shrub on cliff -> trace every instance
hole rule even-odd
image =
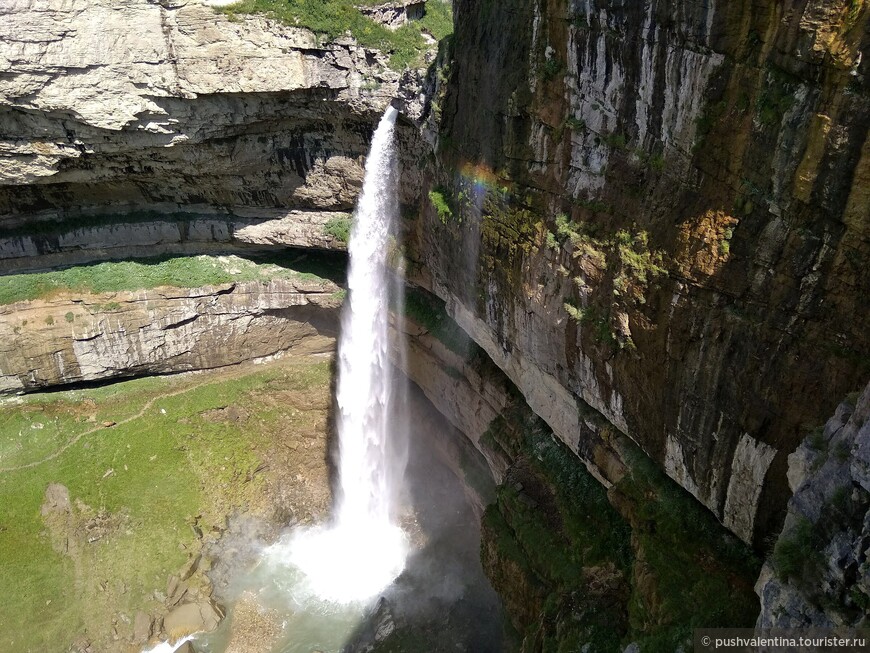
[[[351,219],[347,217],[333,217],[335,218],[330,218],[324,226],[324,231],[327,235],[331,236],[344,243],[348,243],[350,238],[350,233],[352,225]]]

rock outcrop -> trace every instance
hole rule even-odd
[[[600,0],[485,3],[458,0],[452,50],[442,61],[430,119],[439,124],[437,161],[424,192],[431,199],[409,231],[413,279],[445,300],[450,313],[518,387],[533,410],[593,468],[601,466],[585,453],[590,436],[584,416],[590,409],[631,439],[743,540],[758,542],[778,527],[787,498],[786,459],[802,437],[803,426],[831,412],[837,399],[867,381],[870,313],[863,299],[870,291],[861,263],[870,257],[868,186],[868,75],[870,67],[867,5],[847,2],[714,2],[649,0],[626,4]]]
[[[19,229],[16,235],[0,236],[0,272],[19,272],[82,264],[101,260],[141,258],[169,255],[263,251],[290,247],[346,251],[347,243],[340,237],[332,234],[332,225],[350,225],[350,214],[339,212],[291,211],[237,208],[231,213],[217,214],[213,211],[193,212],[189,208],[184,213],[165,215],[150,213],[133,220],[128,216],[113,216],[121,222],[112,222],[112,216],[94,216],[98,224],[37,234]]]
[[[789,458],[789,480],[794,494],[788,504],[788,514],[770,560],[766,563],[756,586],[762,604],[757,626],[764,628],[836,627],[864,627],[870,605],[870,384],[860,396],[852,397],[840,404],[832,418],[802,443]]]
[[[301,353],[324,352],[333,350],[340,303],[337,286],[330,282],[278,279],[267,282],[242,282],[195,289],[162,288],[95,295],[81,293],[0,306],[0,393],[17,392],[87,381],[198,370],[224,366],[292,350]]]
[[[385,57],[346,38],[323,44],[309,31],[255,16],[229,17],[197,2],[160,3],[143,0],[88,0],[71,5],[59,0],[17,0],[0,6],[0,59],[6,72],[0,84],[0,226],[7,227],[43,220],[54,222],[94,211],[162,210],[172,206],[251,207],[304,211],[349,210],[361,185],[364,159],[373,127],[388,102],[399,94],[400,75],[387,68]],[[405,84],[413,94],[415,74],[407,74]],[[412,196],[416,187],[405,185]]]
[[[224,616],[224,610],[210,599],[206,599],[201,601],[186,603],[176,608],[167,614],[163,622],[163,627],[165,631],[173,641],[188,635],[201,632],[212,632],[217,628]]]

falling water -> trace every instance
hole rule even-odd
[[[444,508],[453,516],[459,509],[440,474],[448,474],[429,449],[422,464],[417,461],[416,489],[402,498],[404,469],[407,458],[407,386],[396,381],[390,365],[391,356],[404,356],[402,342],[389,340],[390,306],[395,315],[402,315],[402,274],[390,271],[391,225],[398,213],[396,158],[392,141],[397,112],[388,108],[374,136],[350,241],[349,294],[344,313],[338,358],[337,417],[339,444],[337,503],[331,524],[289,531],[279,541],[266,547],[256,567],[241,570],[224,595],[231,610],[238,596],[249,591],[264,608],[282,615],[284,630],[274,650],[289,653],[342,650],[372,618],[373,598],[383,594],[403,603],[406,616],[421,617],[415,610],[445,605],[445,599],[463,605],[458,614],[475,614],[474,633],[482,633],[477,616],[498,614],[495,598],[482,609],[477,593],[465,594],[469,575],[480,579],[474,587],[488,587],[477,562],[476,544],[465,551],[478,567],[455,565],[456,545],[470,535],[476,541],[469,510],[467,520],[472,532],[449,536],[446,550],[426,546],[415,559],[418,567],[388,590],[404,569],[409,547],[405,534],[396,524],[398,498],[410,499],[415,521],[421,505],[413,502],[413,493],[427,487],[422,509],[430,521],[437,511],[441,530]],[[236,622],[234,618],[225,620],[217,632],[195,636],[197,650],[215,653],[226,650]],[[182,643],[165,643],[147,653],[171,653]],[[498,621],[482,619],[498,632]],[[438,562],[449,553],[450,563],[443,566]],[[466,529],[461,521],[448,527]]]
[[[387,256],[392,220],[397,211],[396,164],[392,142],[396,110],[390,106],[382,119],[373,140],[349,245],[350,263],[348,279],[349,305],[343,316],[340,344],[337,399],[339,408],[338,425],[340,452],[339,468],[341,493],[337,516],[339,524],[381,524],[390,522],[392,473],[388,458],[389,410],[391,394],[389,351],[389,301],[390,279],[387,266]]]
[[[406,555],[406,538],[394,521],[396,489],[404,469],[394,455],[391,437],[393,422],[389,332],[389,293],[392,280],[387,265],[391,227],[397,211],[397,164],[392,140],[397,112],[390,106],[382,118],[374,136],[366,167],[363,189],[358,202],[349,247],[348,302],[343,317],[339,351],[338,387],[339,491],[334,523],[330,528],[302,534],[295,542],[291,560],[305,573],[314,592],[322,598],[344,603],[368,599],[381,591],[402,572]]]

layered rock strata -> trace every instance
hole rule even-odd
[[[386,58],[345,38],[323,45],[312,32],[255,16],[230,18],[196,2],[160,3],[137,0],[91,0],[73,5],[56,0],[20,0],[0,6],[0,59],[6,72],[0,84],[0,225],[7,227],[40,220],[57,221],[96,209],[120,212],[154,206],[205,204],[214,207],[252,207],[323,211],[347,210],[352,206],[361,184],[363,164],[373,126],[389,100],[399,94],[400,75],[386,67]],[[414,73],[407,73],[405,81],[413,97]]]
[[[131,221],[131,216],[113,216],[122,222],[112,222],[112,216],[95,216],[101,224],[37,234],[24,232],[0,237],[0,272],[20,272],[81,264],[110,259],[129,259],[167,255],[263,251],[291,248],[308,248],[345,251],[348,244],[340,237],[332,233],[331,225],[336,224],[349,228],[351,216],[343,212],[287,211],[239,207],[231,213],[217,214],[204,208],[202,214],[192,211],[197,207],[187,207],[184,214],[161,215],[154,210],[146,214],[153,217]]]
[[[584,457],[597,461],[594,469],[610,478],[609,491],[530,409],[508,378],[444,312],[442,304],[417,292],[409,296],[409,318],[393,322],[403,324],[408,337],[408,350],[393,357],[425,394],[477,448],[499,486],[482,519],[481,559],[488,577],[504,602],[506,616],[519,636],[515,650],[620,650],[631,641],[638,650],[676,650],[687,645],[689,623],[703,623],[709,626],[751,627],[759,611],[752,589],[760,567],[751,550],[723,528],[693,497],[660,472],[633,444],[591,411],[584,418],[595,427],[586,439]],[[457,472],[470,488],[487,488],[487,482],[476,482],[470,461]],[[463,461],[462,451],[452,457]]]
[[[277,279],[269,282],[243,282],[193,289],[166,288],[95,295],[81,293],[0,306],[0,393],[19,392],[68,384],[214,368],[290,351],[301,353],[333,351],[340,299],[335,295],[339,288],[330,282],[313,282]]]
[[[846,2],[734,3],[648,0],[630,6],[603,0],[485,3],[458,0],[451,56],[444,58],[431,115],[440,119],[437,164],[425,191],[431,199],[409,231],[413,279],[445,300],[452,316],[511,378],[532,408],[608,484],[615,480],[585,453],[590,409],[631,439],[743,540],[757,542],[778,525],[787,499],[786,458],[803,436],[804,426],[831,412],[835,400],[867,380],[870,313],[862,299],[870,290],[861,262],[870,258],[867,127],[870,123],[868,10],[864,4]]]

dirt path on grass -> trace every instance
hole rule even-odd
[[[0,473],[8,473],[33,468],[55,459],[65,452],[86,436],[105,429],[123,425],[140,418],[151,408],[156,401],[186,393],[210,383],[212,381],[204,381],[178,390],[158,395],[147,401],[137,413],[120,421],[109,424],[104,423],[77,435],[52,453],[39,460],[17,466],[0,468]]]
[[[63,634],[39,650],[62,652],[53,645],[75,640],[73,650],[94,653],[138,653],[144,644],[144,623],[149,622],[154,635],[159,637],[163,617],[180,604],[208,600],[216,588],[206,571],[222,563],[206,551],[221,538],[232,518],[249,515],[269,525],[270,540],[287,524],[313,521],[325,514],[331,504],[327,448],[331,405],[329,354],[310,353],[252,362],[162,380],[146,387],[132,386],[120,395],[96,393],[96,405],[82,403],[91,393],[65,392],[48,399],[79,407],[59,410],[63,417],[52,445],[47,443],[28,460],[6,461],[8,467],[0,468],[0,485],[13,478],[16,471],[28,471],[22,477],[48,496],[45,483],[66,494],[65,509],[50,511],[51,501],[27,536],[37,536],[33,546],[49,548],[64,558],[61,566],[69,573],[39,595],[37,616],[53,623],[64,623]],[[102,493],[82,490],[100,483],[101,468],[82,485],[70,484],[66,475],[52,476],[55,465],[88,453],[81,448],[119,439],[115,426],[125,431],[116,448],[126,452],[124,441],[154,428],[153,420],[164,421],[159,411],[164,405],[177,424],[179,458],[172,463],[185,483],[195,485],[203,497],[177,514],[189,514],[177,528],[158,519],[156,531],[164,540],[152,551],[141,533],[152,528],[135,495],[108,509],[103,506]],[[188,578],[175,546],[191,560],[205,560]],[[224,444],[247,432],[257,433],[238,446]],[[147,577],[139,578],[138,555],[149,565]],[[18,642],[31,618],[25,615],[20,621],[22,632],[9,634]],[[134,446],[133,463],[153,453]],[[64,614],[53,613],[61,593],[65,597]],[[8,648],[7,633],[0,633],[0,650]],[[99,419],[93,423],[69,420]]]
[[[199,372],[207,376],[202,381],[186,387],[157,395],[148,400],[137,413],[121,420],[110,424],[103,423],[80,433],[52,453],[39,460],[20,465],[8,467],[0,467],[0,474],[9,473],[37,467],[59,457],[86,436],[106,429],[124,425],[141,418],[151,409],[156,402],[190,392],[201,387],[218,382],[222,379],[236,378],[250,373],[250,367],[257,364],[251,361],[227,368],[221,368]],[[296,407],[300,410],[304,408]]]

